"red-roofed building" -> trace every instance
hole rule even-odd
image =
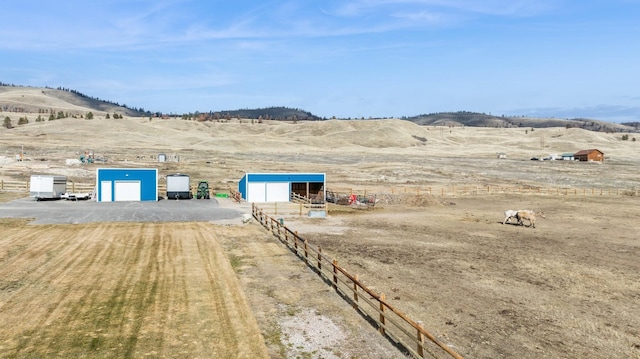
[[[582,150],[575,153],[574,156],[575,160],[584,161],[598,161],[603,162],[605,157],[604,158],[604,153],[600,151],[597,149],[589,149],[587,150]]]

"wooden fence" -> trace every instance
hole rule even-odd
[[[393,195],[398,194],[428,195],[442,197],[451,197],[468,195],[520,194],[527,195],[547,195],[570,196],[633,196],[637,197],[640,193],[640,189],[636,188],[629,189],[613,188],[578,188],[556,187],[529,187],[495,186],[488,185],[484,186],[467,186],[462,185],[458,186],[426,187],[412,187],[372,189],[360,188],[347,188],[331,189],[337,192],[359,194],[366,196],[373,194],[389,194]]]
[[[556,187],[521,187],[490,185],[483,186],[471,185],[458,185],[456,186],[426,187],[396,187],[369,189],[365,188],[331,188],[333,192],[348,194],[357,194],[367,198],[376,195],[392,194],[390,195],[401,194],[428,195],[440,197],[451,197],[469,195],[519,194],[528,195],[586,196],[633,196],[638,197],[640,193],[640,188],[623,189],[619,188],[578,188]],[[0,180],[0,191],[29,191],[29,181],[10,181]],[[95,183],[85,183],[69,181],[67,187],[70,192],[91,192],[95,187]],[[159,182],[158,187],[158,193],[166,193],[166,185]],[[231,190],[231,197],[237,200],[235,194],[240,199],[240,195],[237,191]],[[195,193],[195,186],[191,191]]]
[[[24,192],[28,193],[30,189],[30,181],[10,181],[0,180],[0,191],[19,192]],[[72,181],[67,183],[67,190],[74,193],[81,192],[92,192],[95,187],[95,183],[77,183]]]
[[[363,284],[356,275],[351,274],[339,265],[337,260],[328,257],[321,248],[312,246],[308,241],[286,227],[283,223],[268,215],[253,203],[252,208],[253,217],[267,229],[328,283],[365,318],[376,326],[381,334],[394,342],[416,358],[424,358],[426,354],[436,358],[443,354],[456,358],[462,358],[462,356],[426,330],[419,322],[415,321],[391,304],[386,298],[384,294],[378,294]]]
[[[307,215],[311,211],[323,211],[328,212],[328,206],[326,203],[324,204],[296,203],[292,202],[273,202],[271,203],[260,203],[260,205],[264,211],[270,213],[274,215],[296,215],[300,216]]]
[[[28,193],[30,188],[30,181],[8,181],[0,180],[0,191],[20,192],[24,192]],[[79,182],[67,181],[67,191],[73,193],[79,193],[92,192],[95,188],[95,183],[83,183]],[[166,184],[158,184],[158,194],[166,194]],[[192,186],[191,190],[194,196],[197,189],[196,187]]]

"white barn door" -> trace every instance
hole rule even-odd
[[[256,203],[261,203],[266,202],[266,184],[263,182],[248,182],[248,189],[247,202],[251,203],[255,202]]]
[[[290,193],[289,182],[283,183],[266,183],[266,202],[290,202]]]
[[[100,201],[103,202],[111,202],[112,200],[112,182],[110,181],[101,181],[100,184]]]
[[[140,181],[115,181],[115,192],[114,201],[141,201],[141,185]]]

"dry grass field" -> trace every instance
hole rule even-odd
[[[47,225],[27,226],[25,220],[0,219],[2,238],[0,242],[0,335],[0,350],[2,358],[44,358],[48,357],[87,358],[191,357],[196,358],[225,357],[252,358],[269,356],[252,312],[234,274],[232,267],[220,244],[225,231],[206,223],[129,224],[121,223],[108,223],[85,225]]]
[[[621,140],[621,135],[562,128],[535,129],[455,128],[422,127],[400,120],[278,123],[234,119],[227,123],[131,118],[106,120],[103,113],[90,120],[72,118],[35,123],[36,114],[28,114],[30,124],[0,130],[0,179],[26,181],[31,173],[63,174],[77,183],[92,182],[99,166],[158,167],[162,176],[178,172],[209,180],[218,191],[236,187],[244,172],[325,172],[329,188],[379,194],[375,209],[361,210],[335,208],[326,219],[286,217],[284,223],[337,259],[346,267],[465,357],[470,358],[640,358],[640,243],[639,200],[634,191],[640,188],[638,142]],[[176,357],[211,357],[217,349],[232,357],[269,357],[384,358],[404,356],[387,342],[308,269],[258,225],[216,226],[207,223],[157,224],[27,225],[19,221],[2,221],[0,319],[3,323],[0,350],[9,357],[65,356],[82,357]],[[452,186],[509,186],[544,190],[539,193],[427,196],[425,189]],[[530,161],[529,157],[576,151],[596,147],[608,158],[603,164],[560,161]],[[501,224],[504,210],[526,208],[545,211],[546,219],[539,219],[535,228]],[[85,151],[91,151],[108,162],[83,165],[66,165],[66,159],[75,159]],[[159,164],[153,157],[162,152],[180,159]],[[294,339],[296,323],[301,323],[306,336]],[[23,145],[26,162],[14,161]],[[497,160],[496,152],[507,152],[507,160]]]

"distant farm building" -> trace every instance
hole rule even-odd
[[[562,160],[566,160],[573,161],[575,159],[574,154],[575,153],[563,153],[562,156]]]
[[[507,158],[507,154],[504,152],[498,152],[497,154],[497,158],[500,159],[505,159]]]
[[[575,153],[574,156],[575,160],[584,161],[596,161],[603,162],[604,160],[604,153],[596,149],[589,149],[587,150],[582,150]]]
[[[320,197],[323,202],[325,198],[325,173],[248,173],[239,181],[238,190],[244,200],[248,202],[264,203],[269,202],[286,202],[290,201],[292,192],[298,195],[311,199]]]

